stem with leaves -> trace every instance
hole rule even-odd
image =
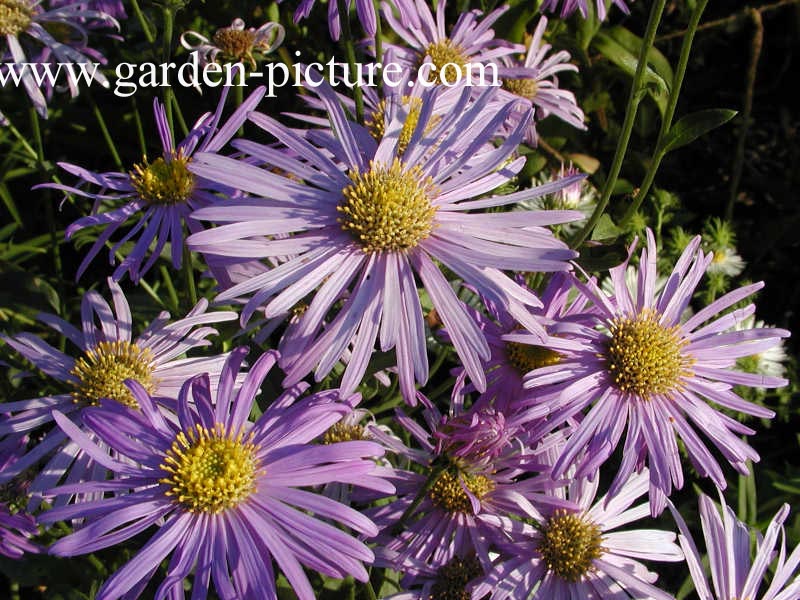
[[[626,154],[639,105],[646,93],[645,78],[649,53],[653,45],[658,26],[667,0],[655,0],[652,5],[645,33],[639,55],[621,132],[609,174],[604,184],[600,200],[586,225],[580,230],[570,242],[570,246],[574,249],[579,248],[595,228],[606,209],[616,184]]]
[[[665,143],[672,124],[688,62],[694,37],[708,0],[699,0],[691,16],[689,24],[682,43],[678,64],[674,74],[666,110],[660,128],[654,153],[644,179],[633,200],[620,221],[621,226],[626,225],[638,210],[649,192],[661,163],[668,150]]]

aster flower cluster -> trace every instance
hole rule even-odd
[[[513,42],[498,33],[520,5],[453,12],[454,6],[420,0],[328,2],[328,32],[349,51],[401,66],[400,84],[348,89],[346,76],[304,81],[290,113],[268,102],[267,87],[213,91],[211,111],[192,113],[173,91],[153,100],[152,134],[137,109],[135,123],[144,155],[125,151],[128,167],[107,171],[61,160],[32,193],[62,197],[64,210],[83,212],[63,232],[82,252],[73,276],[49,296],[54,313],[12,313],[0,341],[8,377],[0,410],[0,555],[21,565],[34,552],[70,559],[101,551],[109,560],[90,591],[98,598],[315,598],[327,594],[404,599],[673,599],[679,587],[667,575],[683,568],[701,600],[791,600],[800,597],[800,546],[786,553],[788,504],[780,508],[750,553],[752,513],[746,523],[726,504],[725,491],[736,474],[741,504],[759,454],[749,439],[777,414],[769,390],[788,386],[784,341],[791,332],[757,321],[752,297],[764,283],[737,284],[745,266],[728,223],[709,219],[701,236],[666,226],[662,210],[652,227],[615,221],[605,212],[616,175],[594,181],[572,164],[592,164],[584,154],[544,140],[550,126],[580,138],[594,127],[577,96],[578,66],[555,34],[568,26],[554,16],[530,16]],[[56,60],[100,58],[87,37],[127,16],[116,2],[33,2],[0,0],[0,31],[17,63],[25,36],[47,46]],[[277,20],[248,28],[241,17],[206,33],[199,18],[179,39],[184,50],[199,53],[202,64],[246,63],[252,81],[265,54],[290,62],[280,44],[303,31],[316,3],[303,0],[290,23]],[[721,508],[701,493],[698,516],[708,559],[705,567],[683,505],[692,485],[716,488]],[[540,2],[541,9],[565,17],[576,11],[599,27],[610,4]],[[448,80],[471,63],[499,76],[496,86]],[[51,38],[47,22],[78,31],[71,44]],[[351,7],[369,39],[356,46],[349,24]],[[163,45],[170,46],[175,6],[168,5]],[[43,113],[41,90],[24,80],[36,109]],[[150,37],[149,23],[136,3],[140,27]],[[107,249],[111,270],[94,260]],[[722,271],[722,288],[705,283]]]

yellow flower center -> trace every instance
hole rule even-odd
[[[178,433],[160,468],[169,474],[159,482],[171,486],[167,493],[191,513],[202,512],[214,514],[233,508],[250,496],[255,491],[258,466],[255,446],[252,442],[252,433],[248,437],[240,430],[235,436],[219,423],[211,430],[199,425],[185,433]]]
[[[75,402],[84,402],[96,405],[102,398],[108,398],[135,409],[138,404],[130,391],[124,383],[126,379],[137,380],[151,395],[155,391],[157,382],[153,377],[154,366],[152,353],[149,348],[140,349],[136,344],[123,341],[108,342],[104,341],[85,353],[84,357],[78,359],[70,373],[79,381],[73,385],[77,388],[71,393]]]
[[[428,493],[429,497],[433,504],[451,513],[462,512],[472,512],[472,506],[462,484],[477,498],[481,499],[495,488],[494,481],[482,475],[473,475],[457,472],[443,471]]]
[[[437,570],[436,580],[431,588],[429,600],[470,600],[471,594],[465,589],[469,582],[480,576],[483,572],[476,557],[472,556],[467,558],[454,557],[451,561]]]
[[[368,440],[369,436],[364,427],[357,425],[349,425],[340,421],[328,429],[323,437],[323,444],[331,444],[339,442],[354,441]]]
[[[430,57],[431,61],[435,68],[430,70],[427,74],[428,82],[439,84],[446,80],[449,83],[455,83],[459,77],[463,76],[463,70],[468,61],[463,49],[448,38],[428,45],[425,55]]]
[[[402,105],[408,108],[408,113],[404,122],[399,136],[397,150],[398,155],[402,155],[405,151],[410,141],[418,122],[422,105],[422,101],[419,97],[403,96],[402,101]],[[366,125],[370,133],[375,140],[380,141],[385,134],[386,99],[382,99],[375,110],[371,114],[366,121]],[[426,131],[430,130],[433,125],[433,120],[430,120],[426,129]]]
[[[27,0],[0,0],[0,36],[16,36],[25,31],[31,23],[34,12],[30,4]]]
[[[542,346],[512,342],[506,342],[506,355],[508,360],[522,376],[531,371],[542,367],[554,365],[559,363],[561,359],[561,354],[555,351]]]
[[[351,184],[343,189],[343,202],[336,208],[341,214],[339,221],[343,230],[349,232],[366,253],[405,250],[416,247],[418,243],[429,236],[434,226],[433,220],[436,210],[429,199],[434,190],[432,178],[424,177],[418,165],[406,170],[402,162],[396,158],[390,167],[371,162],[369,170],[363,173],[350,173]]]
[[[635,318],[621,317],[614,320],[609,327],[611,335],[605,355],[608,371],[614,383],[619,390],[646,399],[655,394],[667,394],[680,385],[681,378],[689,374],[689,368],[693,361],[682,354],[682,349],[688,341],[680,339],[679,326],[665,327],[658,322],[659,314],[652,310],[646,309]]]
[[[601,537],[600,528],[595,524],[565,510],[559,508],[544,525],[542,529],[542,537],[538,549],[547,568],[563,579],[574,583],[579,581],[592,567],[592,561],[602,556]]]
[[[246,61],[254,65],[254,59],[252,55],[252,51],[256,40],[255,32],[248,30],[242,30],[229,27],[218,29],[213,36],[212,41],[215,46],[219,48],[226,57],[236,61]]]
[[[141,199],[152,205],[173,205],[185,202],[192,194],[195,182],[194,175],[188,170],[187,166],[189,159],[184,157],[179,153],[173,153],[167,161],[163,156],[150,163],[145,159],[143,163],[136,164],[129,174],[132,185]]]
[[[536,97],[538,90],[538,85],[535,79],[529,78],[523,79],[506,79],[502,81],[503,88],[512,93],[531,101]]]

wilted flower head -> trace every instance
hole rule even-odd
[[[57,494],[91,493],[110,489],[120,492],[113,497],[51,510],[42,516],[43,522],[83,518],[85,526],[53,544],[51,553],[61,556],[79,555],[121,543],[160,522],[141,550],[102,585],[97,598],[116,598],[142,590],[162,561],[172,555],[156,597],[175,597],[183,593],[183,582],[194,570],[193,595],[200,598],[207,596],[211,577],[220,598],[277,598],[273,559],[301,600],[313,600],[314,593],[302,565],[331,577],[369,579],[363,564],[372,562],[373,554],[364,544],[336,526],[340,524],[369,537],[378,532],[371,521],[352,508],[302,488],[333,482],[351,483],[393,492],[393,487],[374,475],[374,458],[383,455],[383,448],[370,441],[354,441],[320,445],[310,443],[351,409],[333,390],[298,399],[303,387],[287,390],[270,404],[255,423],[247,420],[264,378],[277,360],[275,352],[267,352],[255,361],[238,391],[234,386],[246,349],[233,350],[221,373],[214,392],[207,374],[193,377],[184,384],[178,398],[177,420],[167,419],[141,384],[128,383],[141,411],[116,404],[85,409],[84,426],[118,454],[120,460],[111,459],[66,417],[56,412],[56,420],[73,442],[103,462],[114,474],[114,479],[83,482],[54,489]]]
[[[245,28],[245,22],[240,18],[235,18],[230,26],[221,28],[216,31],[210,40],[201,34],[191,30],[182,34],[180,40],[182,47],[191,52],[198,52],[200,64],[216,62],[219,56],[226,62],[241,62],[249,64],[251,68],[256,69],[256,54],[265,55],[275,51],[282,43],[285,35],[284,28],[278,23],[268,22],[257,28]]]

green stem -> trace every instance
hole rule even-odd
[[[135,124],[142,157],[147,156],[147,148],[141,118],[135,98],[132,96],[131,98],[133,110],[133,116]]]
[[[155,33],[150,29],[150,25],[142,11],[137,0],[131,0],[134,12],[141,26],[146,39],[149,44],[153,44],[155,40]]]
[[[700,0],[697,4],[693,13],[685,36],[683,40],[677,68],[675,72],[665,113],[660,129],[656,144],[656,148],[645,177],[636,195],[620,221],[620,225],[624,226],[638,210],[649,192],[661,163],[666,153],[663,147],[664,141],[671,128],[689,58],[694,37],[699,25],[700,19],[709,0]]]
[[[174,314],[179,314],[180,310],[180,302],[176,291],[172,281],[171,274],[165,265],[161,265],[159,270],[161,274],[162,280],[171,304],[170,311]]]
[[[91,93],[87,89],[87,95],[89,98],[92,109],[106,143],[108,147],[114,163],[119,171],[125,171],[119,154],[112,139],[101,111],[100,110]]]
[[[38,155],[36,151],[30,144],[28,141],[11,122],[9,119],[6,128],[9,132],[10,131],[17,140],[30,155],[34,160],[38,159]]]
[[[172,37],[173,33],[174,15],[173,9],[169,6],[164,6],[162,12],[164,29],[162,39],[162,62],[168,63],[171,55]],[[168,81],[164,83],[168,83],[164,89],[164,96],[163,100],[168,124],[170,130],[174,135],[173,108],[172,99],[173,91]]]
[[[620,138],[618,142],[610,171],[603,187],[601,197],[594,211],[586,225],[579,231],[571,241],[570,246],[574,249],[579,248],[592,232],[606,209],[620,173],[629,143],[639,105],[645,93],[644,81],[649,53],[654,41],[656,32],[667,0],[655,0],[652,5],[645,33],[639,55],[636,69],[627,105]]]
[[[342,34],[344,41],[343,43],[350,73],[351,78],[357,73],[354,47],[352,34],[350,25],[349,12],[346,5],[345,0],[336,0],[337,2]],[[359,80],[353,91],[356,110],[356,117],[358,122],[362,124],[364,123],[363,93],[360,86]]]
[[[61,298],[66,298],[66,293],[63,287],[62,262],[57,231],[57,227],[50,190],[45,190],[41,197],[44,203],[46,221],[49,229],[54,271],[57,275],[57,281],[56,285]],[[45,163],[42,134],[39,116],[35,109],[30,107],[30,117],[37,159],[37,168],[45,177],[49,179],[49,171]],[[58,311],[60,315],[63,307],[59,302]]]
[[[175,116],[178,121],[178,125],[183,133],[184,137],[188,135],[189,131],[181,109],[176,96],[173,91],[171,95],[171,100],[173,104],[175,112]]]

